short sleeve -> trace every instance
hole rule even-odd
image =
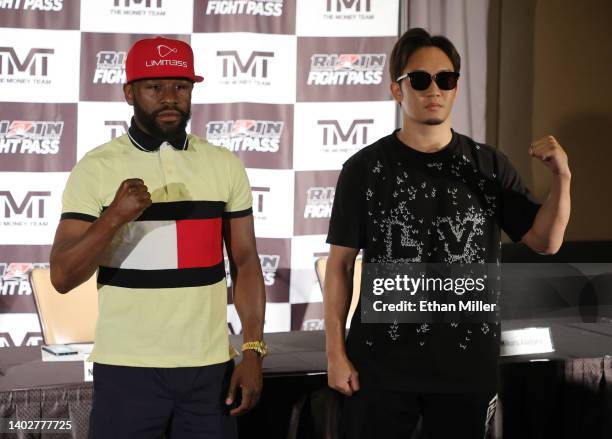
[[[366,176],[358,162],[351,162],[350,160],[344,164],[337,182],[334,198],[328,234],[326,242],[330,244],[359,249],[365,248],[366,238],[364,215],[367,210],[365,196],[365,180]]]
[[[499,181],[501,188],[501,227],[514,242],[519,242],[532,226],[541,204],[537,202],[531,193],[523,184],[517,171],[504,154],[498,152],[498,163]]]
[[[250,184],[244,167],[239,159],[231,152],[227,150],[228,162],[228,172],[230,189],[229,192],[229,197],[226,203],[224,217],[231,218],[247,216],[252,214],[252,196]]]
[[[77,219],[90,222],[95,221],[99,216],[102,210],[102,203],[99,196],[99,177],[95,161],[86,156],[80,161],[76,165],[71,172],[66,184],[62,199],[62,210],[61,219]]]

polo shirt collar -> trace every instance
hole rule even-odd
[[[161,144],[167,141],[175,150],[187,150],[188,144],[187,135],[185,131],[173,139],[160,139],[152,136],[146,133],[141,129],[138,126],[135,122],[134,117],[132,117],[130,126],[127,134],[133,145],[138,149],[149,152],[154,152],[160,149]]]

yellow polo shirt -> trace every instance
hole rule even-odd
[[[121,182],[129,178],[142,178],[149,189],[153,204],[137,219],[123,226],[116,234],[101,261],[98,273],[99,314],[96,329],[94,348],[89,360],[106,364],[151,367],[177,367],[210,365],[226,361],[235,355],[229,341],[227,322],[227,294],[223,256],[222,218],[252,215],[252,197],[246,172],[237,157],[225,148],[215,146],[196,136],[188,134],[184,149],[178,149],[165,142],[155,151],[139,148],[126,134],[91,151],[80,160],[71,172],[63,196],[62,219],[78,219],[94,222],[112,201]]]

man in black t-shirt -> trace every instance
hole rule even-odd
[[[349,334],[345,343],[344,331],[352,287],[354,261],[360,249],[364,250],[364,263],[390,263],[499,264],[501,229],[514,241],[521,241],[538,253],[553,254],[561,246],[570,211],[570,173],[566,153],[551,135],[531,143],[528,153],[549,168],[553,177],[550,195],[542,205],[535,201],[506,157],[494,148],[452,131],[449,116],[458,88],[460,58],[453,44],[443,36],[430,36],[425,30],[416,28],[405,33],[396,44],[390,57],[391,91],[402,110],[402,128],[366,147],[346,161],[338,179],[327,242],[331,244],[325,279],[325,317],[329,385],[347,396],[343,411],[345,435],[350,438],[409,438],[421,415],[429,438],[480,438],[484,436],[487,408],[496,396],[500,329],[498,322],[468,323],[362,323],[359,303],[352,320]]]

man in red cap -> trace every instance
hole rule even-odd
[[[72,170],[63,195],[63,210],[51,254],[51,281],[58,291],[65,294],[97,272],[99,309],[94,348],[89,360],[94,363],[94,399],[89,431],[94,439],[171,437],[176,438],[236,438],[235,416],[255,406],[262,388],[262,359],[267,349],[262,337],[266,294],[255,244],[250,185],[243,166],[234,154],[185,131],[190,114],[192,88],[204,79],[194,73],[192,48],[182,41],[158,37],[135,42],[126,59],[125,101],[135,109],[128,133],[90,151]],[[233,358],[237,355],[229,342],[227,326],[227,292],[223,251],[225,244],[234,280],[233,300],[243,328],[243,360],[234,368]]]

